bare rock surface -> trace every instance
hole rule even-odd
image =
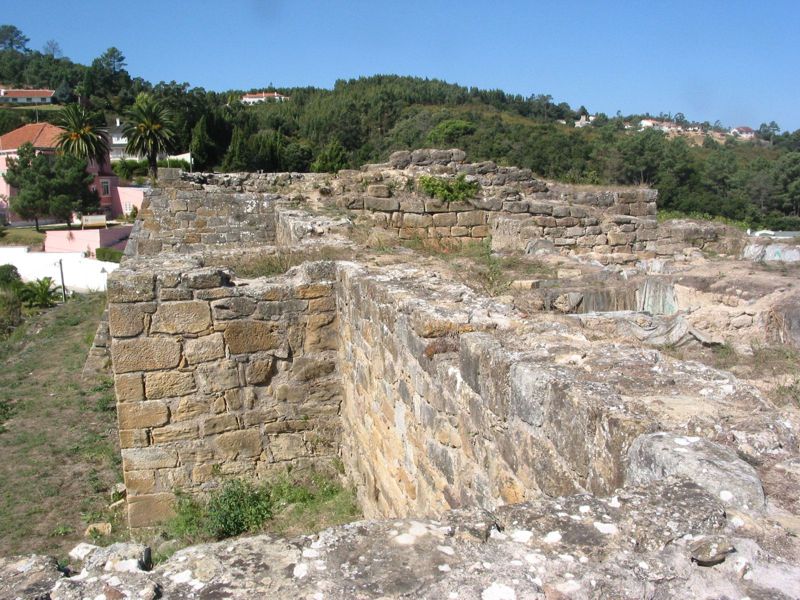
[[[44,598],[74,600],[81,598],[258,598],[295,599],[462,598],[466,599],[700,597],[793,598],[800,587],[800,568],[766,551],[727,522],[725,511],[718,499],[688,480],[671,478],[620,491],[608,499],[584,494],[503,507],[494,514],[476,509],[452,511],[437,519],[396,519],[358,522],[291,540],[283,540],[264,535],[192,547],[180,551],[151,571],[142,570],[140,545],[119,545],[92,553],[77,576],[61,577],[54,563],[38,556],[0,561],[2,598]]]

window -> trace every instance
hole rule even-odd
[[[110,193],[110,182],[107,180],[101,180],[101,187],[102,193],[100,194],[104,197],[112,195]]]

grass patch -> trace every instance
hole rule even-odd
[[[275,254],[234,256],[226,257],[223,263],[234,271],[237,276],[245,278],[272,277],[284,274],[291,268],[307,262],[330,260],[340,260],[352,258],[352,251],[345,248],[322,247],[313,250],[294,252],[280,252]]]
[[[175,506],[176,516],[168,523],[167,530],[169,535],[184,544],[190,544],[211,540],[219,540],[247,533],[266,531],[283,534],[309,533],[324,528],[354,520],[360,514],[353,491],[344,488],[334,477],[314,472],[301,478],[285,476],[269,482],[257,484],[241,479],[230,479],[204,500],[179,493]]]
[[[513,255],[505,256],[491,252],[491,238],[464,244],[457,238],[425,239],[415,238],[403,242],[404,246],[415,251],[452,262],[455,268],[455,275],[466,285],[486,295],[497,296],[508,292],[511,284],[514,280],[533,277],[546,278],[556,277],[553,269],[539,261],[530,258]]]
[[[687,219],[714,222],[731,226],[744,231],[754,226],[752,222],[732,219],[719,215],[712,215],[707,213],[693,212],[684,212],[672,210],[659,210],[657,216],[658,223],[670,220],[683,219]]]
[[[0,246],[42,246],[44,242],[45,236],[45,232],[38,232],[33,228],[5,228],[0,231]]]
[[[119,513],[109,512],[109,490],[121,477],[115,413],[108,400],[110,380],[102,378],[85,381],[81,378],[83,363],[105,304],[104,294],[80,295],[54,308],[32,314],[0,344],[0,406],[4,412],[3,429],[0,433],[0,530],[0,555],[37,553],[65,555],[81,538],[88,522],[109,521],[122,532]]]

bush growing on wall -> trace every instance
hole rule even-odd
[[[122,251],[112,248],[97,248],[95,252],[96,259],[100,261],[112,262],[119,263],[123,255]]]
[[[419,186],[428,196],[442,200],[446,202],[461,201],[471,198],[479,191],[479,184],[476,182],[467,182],[464,175],[462,174],[454,179],[451,179],[424,175],[419,178]]]

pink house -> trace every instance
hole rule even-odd
[[[55,154],[58,136],[65,130],[48,123],[38,123],[25,125],[0,137],[0,220],[4,220],[11,224],[22,222],[9,208],[9,200],[17,193],[2,177],[7,170],[7,162],[9,158],[16,158],[19,147],[28,142],[32,144],[38,153]],[[90,187],[98,192],[100,199],[100,208],[112,218],[121,215],[118,187],[118,178],[111,169],[109,160],[105,160],[99,166],[96,161],[90,161],[87,171],[95,177]]]
[[[90,257],[94,256],[97,248],[103,248],[114,247],[123,251],[133,226],[128,225],[110,228],[88,229],[78,229],[51,231],[47,231],[44,246],[45,252],[82,252]]]

